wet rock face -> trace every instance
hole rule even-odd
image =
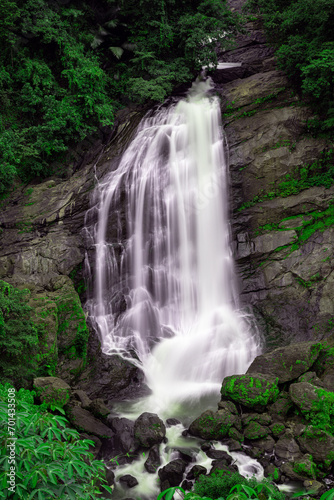
[[[143,111],[122,110],[117,118],[114,130],[100,130],[95,137],[87,138],[70,153],[71,159],[63,169],[62,177],[55,176],[40,183],[32,182],[27,186],[18,185],[2,206],[0,220],[0,278],[15,286],[29,288],[31,295],[30,305],[34,310],[34,320],[40,325],[44,327],[45,333],[40,349],[45,365],[57,366],[57,375],[68,383],[73,384],[85,367],[87,344],[91,342],[85,316],[78,293],[80,290],[82,302],[86,300],[83,281],[83,264],[87,243],[82,232],[85,222],[85,215],[90,205],[91,194],[96,184],[96,177],[100,178],[107,172],[117,166],[120,156],[128,144],[143,114]]]
[[[238,37],[236,48],[219,53],[219,61],[241,63],[241,68],[232,68],[224,81],[223,69],[212,75],[222,98],[222,110],[229,147],[232,219],[234,253],[240,278],[242,303],[253,309],[259,326],[266,338],[269,348],[304,340],[314,340],[318,332],[326,335],[332,330],[331,317],[333,313],[333,254],[334,228],[329,225],[319,230],[310,231],[308,224],[317,222],[311,212],[319,213],[328,209],[334,194],[334,187],[313,186],[298,193],[286,191],[283,197],[277,197],[279,184],[285,180],[287,175],[295,175],[296,169],[314,163],[329,146],[325,139],[313,138],[306,131],[305,124],[311,113],[307,107],[301,104],[290,88],[285,74],[276,68],[275,57],[271,48],[267,46],[259,22],[246,23],[247,34]],[[239,11],[244,2],[240,0],[229,0],[230,7]],[[300,243],[300,236],[306,226],[310,236]],[[245,205],[257,198],[258,202],[246,209]]]

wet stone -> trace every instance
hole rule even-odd
[[[125,475],[120,478],[119,481],[121,485],[127,487],[127,488],[131,488],[139,484],[136,478],[128,474],[129,475]]]

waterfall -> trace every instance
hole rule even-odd
[[[217,397],[223,378],[228,375],[244,373],[258,352],[257,338],[246,315],[240,312],[237,297],[228,218],[228,177],[227,150],[221,124],[219,98],[212,96],[211,79],[194,83],[186,99],[149,113],[142,121],[134,139],[123,156],[118,168],[103,179],[95,190],[93,214],[97,222],[87,230],[95,249],[95,262],[86,263],[94,270],[93,291],[87,303],[88,313],[100,337],[104,353],[118,353],[143,367],[148,385],[152,391],[150,409],[163,414],[174,405],[189,399],[213,394]],[[129,358],[131,351],[140,360]]]

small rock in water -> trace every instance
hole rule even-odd
[[[181,486],[185,491],[189,491],[191,490],[193,485],[192,481],[186,480],[184,480],[181,485]]]
[[[201,446],[201,450],[205,452],[206,452],[211,449],[212,449],[212,444],[208,442],[204,443]]]
[[[207,474],[207,470],[204,466],[198,465],[194,465],[190,470],[187,475],[186,478],[189,480],[198,478],[201,475],[205,475]]]
[[[161,486],[165,486],[166,483],[170,484],[165,489],[173,486],[177,486],[181,483],[186,467],[186,462],[181,459],[177,459],[170,462],[159,470],[158,474],[161,481]]]
[[[131,488],[139,484],[136,478],[128,474],[123,476],[119,479],[119,481],[121,484],[121,485],[126,487]]]
[[[170,426],[174,426],[182,423],[177,419],[175,418],[168,418],[166,421],[167,425]]]
[[[231,464],[233,460],[231,456],[225,451],[221,450],[219,450],[211,449],[207,451],[206,454],[209,458],[222,460],[226,461],[227,465]]]

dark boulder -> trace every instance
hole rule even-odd
[[[138,485],[139,484],[137,479],[134,477],[128,474],[121,477],[120,477],[119,481],[120,483],[123,487],[132,488]]]
[[[166,421],[166,423],[168,427],[173,426],[180,424],[182,423],[177,419],[175,418],[168,418]]]
[[[211,449],[207,451],[206,454],[209,458],[223,460],[225,460],[228,466],[229,465],[233,462],[233,459],[226,451],[220,450]]]
[[[281,436],[275,446],[275,454],[280,458],[291,461],[301,458],[302,454],[299,447],[297,443],[293,437],[289,437]]]
[[[114,434],[112,430],[95,417],[88,411],[78,406],[66,405],[66,414],[70,421],[74,426],[75,428],[88,434],[92,434],[101,438],[110,438],[114,436]]]
[[[165,466],[159,469],[158,473],[161,483],[161,491],[170,487],[174,486],[178,486],[182,481],[185,470],[187,464],[181,459],[177,459],[172,461]]]
[[[122,454],[130,452],[134,452],[136,450],[136,446],[134,432],[134,422],[126,418],[112,417],[108,417],[107,422],[110,427],[113,431],[115,435],[114,440],[114,447],[117,454]]]
[[[252,445],[266,452],[267,453],[272,453],[274,449],[275,443],[274,439],[270,436],[269,435],[265,437],[264,438],[252,441]]]
[[[190,470],[187,475],[186,478],[190,480],[196,479],[201,475],[206,475],[207,473],[207,469],[204,467],[200,465],[194,465]]]
[[[150,473],[155,473],[160,466],[161,462],[159,450],[159,444],[155,444],[149,451],[148,457],[144,464],[145,469]]]
[[[229,451],[233,452],[234,451],[238,451],[242,450],[242,446],[241,446],[240,442],[232,438],[226,442],[226,444],[228,447]]]
[[[150,448],[156,444],[160,443],[164,440],[166,433],[166,428],[162,420],[157,415],[152,413],[145,412],[139,416],[134,425],[134,435],[136,440],[139,445],[145,448]]]
[[[302,374],[308,371],[317,359],[323,347],[321,343],[307,342],[302,342],[295,344],[291,344],[288,346],[278,348],[268,353],[257,356],[248,369],[246,374],[259,373],[279,378],[279,384],[296,379]]]

